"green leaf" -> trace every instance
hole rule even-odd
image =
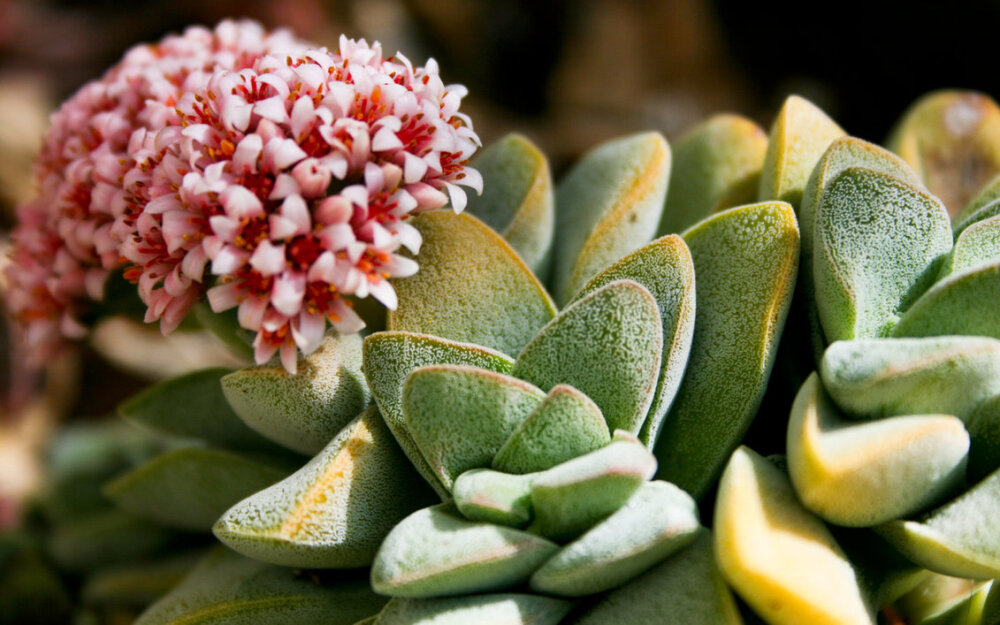
[[[947,263],[942,266],[939,279],[994,262],[1000,261],[1000,214],[972,223],[959,234]]]
[[[556,314],[555,306],[542,286],[517,254],[502,237],[473,216],[465,214],[456,215],[447,211],[434,211],[414,217],[410,223],[420,231],[424,242],[416,259],[421,269],[413,276],[392,281],[398,297],[398,307],[388,314],[387,329],[429,334],[457,341],[477,344],[511,355],[517,354],[530,338]]]
[[[820,109],[804,98],[792,94],[786,99],[770,129],[768,146],[760,178],[757,201],[778,200],[799,206],[808,179],[816,164],[832,142],[846,133]]]
[[[269,565],[242,557],[220,547],[203,560],[177,587],[142,614],[134,625],[215,625],[249,623],[256,625],[310,625],[318,623],[329,625],[349,625],[378,610],[385,601],[370,590],[366,581],[353,574],[347,575],[335,585],[323,586],[292,570]]]
[[[225,397],[236,413],[245,423],[271,440],[301,453],[312,455],[320,450],[371,401],[371,396],[362,373],[362,339],[357,335],[343,335],[329,334],[316,351],[298,362],[298,373],[292,376],[281,365],[248,367],[222,377],[222,386]]]
[[[621,280],[607,284],[567,307],[526,346],[515,362],[512,375],[531,382],[546,392],[558,384],[569,384],[587,395],[601,410],[610,429],[622,429],[636,434],[640,431],[653,398],[659,374],[662,348],[661,318],[655,300],[646,288],[630,280]]]
[[[507,473],[520,474],[542,471],[568,460],[601,448],[610,443],[610,434],[604,418],[596,404],[585,395],[570,385],[555,385],[538,406],[517,428],[498,451],[492,462],[493,468]]]
[[[1000,468],[1000,394],[981,402],[966,422],[966,426],[970,436],[970,451],[967,472],[967,479],[973,483],[980,481],[991,473]]]
[[[442,484],[450,491],[455,479],[469,469],[489,467],[495,455],[513,432],[544,399],[544,393],[527,382],[488,370],[461,365],[434,365],[419,368],[409,375],[403,393],[403,411],[408,429],[415,443]]]
[[[446,503],[415,512],[396,526],[382,544],[371,570],[371,584],[376,592],[396,597],[425,598],[501,590],[527,581],[533,571],[558,550],[558,546],[538,536],[507,527],[464,520]]]
[[[838,544],[842,547],[857,574],[862,588],[869,598],[869,605],[876,607],[889,605],[921,584],[935,574],[912,563],[873,531],[869,529],[830,527]]]
[[[520,134],[509,134],[476,155],[471,164],[483,176],[483,193],[479,196],[469,195],[466,211],[482,220],[494,230],[500,233],[534,273],[540,276],[546,276],[551,257],[555,216],[553,184],[547,158],[530,140]]]
[[[499,524],[522,529],[529,524],[533,515],[530,486],[535,475],[513,475],[487,469],[472,469],[461,474],[455,481],[453,492],[455,505],[460,513],[468,520]]]
[[[552,282],[556,301],[563,304],[600,270],[642,246],[654,237],[660,220],[668,186],[671,155],[667,142],[660,133],[648,132],[618,139],[601,144],[583,156],[559,184],[556,195],[557,233],[554,270]]]
[[[602,592],[621,585],[688,545],[695,539],[700,527],[696,505],[691,496],[668,482],[656,481],[643,484],[621,508],[558,552],[532,575],[531,588],[540,593],[575,597]]]
[[[660,235],[680,232],[715,212],[755,201],[768,143],[767,134],[754,122],[741,116],[730,114],[718,114],[699,124],[683,135],[674,145],[669,191],[658,231]]]
[[[997,303],[1000,299],[1000,260],[951,276],[937,283],[925,293],[906,311],[893,331],[893,336],[933,336],[954,334],[987,336],[1000,339],[1000,317],[997,313]]]
[[[679,236],[670,235],[654,241],[610,266],[588,282],[573,300],[577,300],[616,280],[633,280],[647,289],[656,301],[660,316],[663,336],[663,348],[657,384],[649,410],[638,436],[651,449],[658,436],[661,424],[680,386],[689,357],[695,324],[696,297],[694,266],[687,246]]]
[[[859,527],[871,526],[915,513],[935,503],[955,487],[962,483],[969,446],[969,437],[960,420],[948,415],[922,415],[898,416],[861,424],[843,420],[822,389],[818,376],[814,372],[803,386],[794,403],[788,427],[787,442],[788,471],[798,497],[804,506],[827,521],[839,525]]]
[[[741,447],[735,451],[721,479],[715,507],[715,551],[718,564],[726,580],[747,603],[771,625],[798,625],[812,623],[853,625],[874,624],[874,618],[864,598],[855,572],[831,534],[821,521],[800,505],[787,478],[779,469],[751,450]]]
[[[990,583],[935,574],[931,574],[924,582],[897,602],[896,607],[901,616],[914,625],[962,625],[979,624],[983,606],[990,588]]]
[[[513,360],[499,352],[476,345],[456,342],[433,336],[402,332],[384,332],[369,336],[364,343],[364,370],[366,378],[385,421],[410,461],[443,499],[449,496],[448,490],[443,486],[413,440],[403,415],[402,398],[405,381],[412,371],[422,366],[438,364],[468,365],[501,373],[510,373],[513,367]]]
[[[143,608],[159,598],[178,585],[204,555],[204,551],[192,551],[151,561],[133,562],[103,569],[88,577],[81,591],[82,602],[89,606],[132,606]]]
[[[571,603],[553,598],[522,594],[488,594],[471,596],[427,599],[412,599],[392,598],[372,625],[557,625],[571,608]]]
[[[683,235],[692,253],[697,281],[697,309],[693,342],[684,380],[663,424],[655,450],[660,466],[659,478],[673,482],[699,499],[714,484],[733,449],[738,445],[756,413],[770,373],[795,284],[798,255],[798,230],[791,205],[773,202],[731,209],[705,220]]]
[[[298,471],[280,482],[241,501],[226,512],[213,528],[216,537],[229,547],[252,558],[286,566],[317,568],[349,568],[369,565],[381,541],[394,525],[412,511],[434,499],[398,448],[375,407],[370,407],[344,428],[323,451]]]
[[[70,571],[91,571],[106,566],[153,556],[178,543],[179,535],[175,532],[138,518],[125,512],[114,509],[96,513],[57,526],[48,534],[48,551],[59,566]]]
[[[217,519],[233,504],[285,477],[288,472],[229,452],[200,448],[186,448],[168,452],[120,476],[105,486],[104,492],[119,508],[136,515],[166,526],[195,531],[209,531]]]

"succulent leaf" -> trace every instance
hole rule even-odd
[[[522,529],[529,524],[533,515],[530,486],[535,475],[515,475],[487,469],[474,469],[461,474],[455,481],[453,491],[454,503],[460,513],[468,520],[499,524]]]
[[[935,574],[931,574],[923,583],[900,599],[895,605],[906,622],[918,625],[966,625],[970,623],[980,623],[983,605],[992,583]]]
[[[557,625],[573,605],[564,600],[525,594],[487,594],[458,597],[423,599],[392,598],[371,625]]]
[[[889,605],[919,586],[935,574],[915,564],[903,556],[892,546],[870,529],[829,527],[838,544],[842,547],[858,576],[862,588],[869,598],[869,605],[879,607]]]
[[[970,451],[967,472],[967,478],[971,484],[979,482],[991,473],[1000,468],[1000,393],[980,403],[966,422],[966,426],[970,436]]]
[[[546,157],[530,140],[520,134],[509,134],[476,155],[471,164],[483,177],[483,195],[469,197],[466,212],[474,215],[503,236],[536,275],[545,277],[551,260],[555,215],[553,184]]]
[[[972,223],[958,235],[952,253],[947,262],[942,268],[939,279],[994,262],[1000,261],[1000,214]]]
[[[212,529],[217,538],[236,551],[255,559],[286,566],[317,568],[347,568],[369,565],[384,537],[394,524],[416,509],[431,502],[433,497],[400,451],[375,407],[370,407],[349,424],[314,458],[298,471],[279,482],[244,499],[225,512]]]
[[[48,550],[57,565],[71,571],[88,571],[107,566],[155,556],[178,542],[180,534],[122,511],[112,509],[106,511],[94,513],[69,523],[57,525],[49,535]]]
[[[414,276],[393,280],[399,305],[388,313],[386,329],[429,334],[456,341],[478,344],[512,356],[518,353],[536,332],[556,315],[555,306],[545,290],[514,250],[500,235],[471,215],[437,211],[423,214],[409,221],[421,232],[423,240],[420,254],[416,257],[421,269]]]
[[[100,570],[88,577],[81,591],[81,596],[84,603],[90,606],[120,607],[124,606],[145,607],[158,599],[180,583],[204,555],[204,551],[192,551],[155,560],[119,565]]]
[[[552,281],[554,298],[561,306],[600,270],[647,243],[654,237],[661,217],[669,180],[671,156],[669,147],[663,136],[654,131],[613,140],[598,146],[583,156],[559,184],[556,193],[556,211],[557,233]]]
[[[699,499],[715,481],[755,415],[766,386],[794,288],[798,256],[798,230],[792,206],[778,201],[730,209],[707,219],[682,235],[691,250],[697,278],[698,299],[694,335],[685,377],[664,422],[654,451],[660,464],[659,478],[672,482]]]
[[[951,276],[937,283],[925,293],[906,311],[893,331],[893,336],[906,337],[934,336],[957,334],[985,336],[1000,339],[1000,315],[996,315],[997,303],[1000,299],[1000,259]]]

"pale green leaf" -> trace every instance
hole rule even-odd
[[[557,625],[571,608],[572,603],[553,598],[522,594],[488,594],[459,597],[424,599],[412,599],[392,598],[372,625]]]
[[[946,263],[942,267],[939,279],[1000,260],[1000,214],[972,223],[958,235],[951,255]]]
[[[997,304],[1000,300],[1000,259],[951,276],[937,283],[925,293],[906,311],[893,331],[893,336],[934,336],[956,334],[986,336],[1000,339],[1000,317],[997,313]]]
[[[531,474],[525,475],[515,475],[487,469],[472,469],[461,474],[455,481],[453,490],[454,504],[462,515],[469,520],[500,524],[518,528],[523,528],[529,524],[533,515],[530,486],[535,476]]]

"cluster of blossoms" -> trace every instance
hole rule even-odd
[[[85,330],[78,317],[88,299],[100,299],[108,272],[122,266],[147,306],[146,321],[159,321],[165,334],[174,328],[205,293],[216,313],[237,306],[240,325],[255,332],[255,360],[263,363],[279,351],[285,368],[294,372],[298,349],[308,354],[320,343],[329,321],[340,332],[356,332],[363,324],[344,297],[375,297],[391,309],[396,296],[387,278],[412,275],[417,264],[397,253],[403,246],[415,254],[420,244],[420,234],[404,220],[413,212],[451,205],[458,212],[466,205],[462,184],[481,192],[481,177],[465,164],[479,144],[468,118],[458,111],[465,88],[442,84],[434,60],[417,69],[401,55],[385,59],[379,45],[341,38],[338,52],[309,48],[285,34],[267,35],[253,24],[224,23],[213,32],[195,29],[157,45],[136,48],[102,80],[85,87],[55,115],[38,170],[41,197],[21,208],[10,279],[9,306],[26,323],[31,341],[44,345]]]

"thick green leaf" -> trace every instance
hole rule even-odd
[[[330,335],[326,337],[318,349],[298,362],[298,373],[291,375],[281,365],[248,367],[222,377],[222,386],[225,397],[236,413],[245,423],[268,438],[295,451],[311,455],[319,451],[370,402],[371,396],[362,373],[362,341],[359,335]]]
[[[298,471],[280,482],[243,500],[226,512],[213,528],[215,535],[232,549],[256,559],[281,565],[314,568],[343,568],[365,566],[370,563],[382,539],[397,522],[414,510],[431,502],[434,497],[421,481],[397,446],[375,407],[370,407],[344,428],[323,451]]]
[[[527,138],[518,134],[509,134],[476,155],[471,164],[483,176],[483,193],[479,196],[469,196],[466,211],[480,219],[505,238],[533,272],[540,276],[546,275],[551,258],[555,216],[553,184],[547,160],[540,150]]]
[[[492,468],[509,473],[522,474],[546,470],[560,463],[601,448],[610,443],[610,434],[604,418],[596,404],[585,395],[570,385],[555,385],[538,407],[518,427],[493,458]]]
[[[204,555],[204,551],[192,551],[152,561],[133,562],[103,569],[88,577],[81,591],[82,602],[89,606],[132,606],[143,608],[159,598],[178,585]]]
[[[145,611],[134,625],[313,625],[320,623],[327,625],[350,625],[379,609],[385,601],[370,590],[366,581],[354,574],[347,575],[335,585],[323,586],[290,569],[272,566],[242,557],[220,547],[203,560],[175,589]]]
[[[515,362],[512,375],[531,382],[547,392],[558,384],[569,384],[587,395],[601,410],[611,430],[622,429],[636,434],[640,431],[654,396],[660,369],[662,346],[661,320],[656,301],[645,287],[631,280],[619,280],[603,286],[567,307],[526,346]]]
[[[970,436],[970,450],[967,473],[967,479],[971,482],[978,482],[994,471],[1000,468],[1000,394],[999,394],[980,403],[967,421],[966,425]]]
[[[422,366],[440,364],[468,365],[501,373],[510,373],[514,362],[508,357],[491,349],[472,344],[460,343],[433,336],[402,332],[384,332],[369,336],[364,343],[364,370],[366,378],[385,421],[410,461],[443,499],[448,497],[448,491],[441,483],[413,440],[403,415],[402,398],[405,381],[412,371]]]
[[[895,606],[907,624],[922,625],[983,625],[980,620],[983,608],[991,583],[974,580],[932,574],[922,583],[897,601]]]
[[[454,512],[448,503],[417,511],[396,526],[382,544],[371,570],[371,583],[376,592],[396,597],[425,598],[501,590],[527,581],[534,570],[558,550],[558,546],[540,537],[508,527],[467,521]]]
[[[663,424],[655,450],[660,465],[659,478],[673,482],[699,499],[715,482],[733,449],[738,445],[756,413],[770,373],[795,284],[799,238],[793,207],[779,201],[729,209],[706,220],[683,234],[694,259],[698,296],[694,336],[684,380]]]
[[[816,164],[833,141],[846,133],[820,109],[804,98],[792,94],[786,99],[770,129],[768,146],[760,178],[757,201],[779,200],[799,207],[807,182]]]
[[[648,132],[606,142],[587,153],[560,182],[556,193],[557,227],[554,272],[552,281],[555,298],[562,305],[589,280],[602,269],[645,244],[654,237],[660,220],[668,187],[671,156],[667,142],[660,133]]]
[[[893,331],[893,336],[934,336],[956,334],[987,336],[1000,339],[1000,317],[997,313],[997,304],[1000,300],[1000,260],[992,262],[951,276],[937,283],[922,296],[906,311]]]
[[[555,306],[542,286],[509,244],[498,234],[473,216],[465,214],[456,215],[447,211],[435,211],[415,217],[410,222],[421,232],[423,242],[420,254],[415,258],[421,269],[413,276],[392,281],[398,297],[398,307],[388,313],[387,329],[429,334],[457,341],[477,344],[511,355],[517,354],[536,332],[556,315]]]
[[[525,475],[513,475],[487,469],[474,469],[461,474],[455,481],[453,492],[455,505],[461,514],[469,520],[500,524],[518,528],[523,528],[529,524],[533,515],[530,486],[535,476],[531,474]]]
[[[59,566],[70,571],[91,571],[106,566],[154,556],[178,543],[180,536],[175,532],[149,522],[122,511],[112,509],[92,514],[55,527],[48,535],[48,551]]]
[[[209,531],[217,519],[233,504],[285,477],[289,472],[229,452],[200,448],[186,448],[168,452],[121,476],[106,485],[104,492],[118,507],[137,516],[171,527],[196,531]]]
[[[947,262],[942,268],[939,279],[1000,260],[1000,215],[996,215],[971,224],[958,235],[952,253]]]
[[[893,547],[870,529],[830,527],[838,544],[842,547],[857,574],[862,588],[869,598],[869,605],[876,607],[889,605],[921,584],[935,574],[918,566],[904,557]]]
[[[458,476],[469,469],[489,467],[495,455],[513,432],[545,398],[544,393],[534,386],[521,380],[491,371],[463,365],[432,365],[417,369],[408,377],[403,393],[403,413],[411,436],[441,483],[449,490]]]
[[[392,598],[372,625],[557,625],[573,605],[569,602],[552,598],[521,594],[488,594],[462,597],[423,599],[412,599]]]
[[[851,167],[844,170],[829,183],[817,206],[813,252],[816,305],[825,336],[830,341],[857,338],[871,338],[888,335],[904,310],[933,283],[942,262],[952,246],[950,221],[943,205],[928,193],[889,174],[868,169]]]
[[[639,438],[651,449],[655,443],[663,420],[678,391],[689,357],[695,324],[696,296],[694,268],[688,247],[679,236],[670,235],[654,241],[610,266],[588,282],[574,299],[578,299],[613,281],[626,279],[635,281],[647,289],[656,301],[660,313],[663,338],[663,348],[659,375],[656,388],[647,416],[639,433]]]

